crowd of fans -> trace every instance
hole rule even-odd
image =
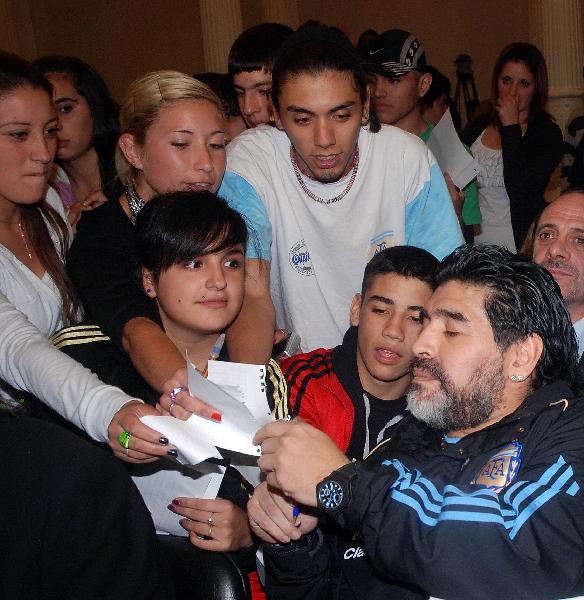
[[[296,30],[270,22],[245,30],[230,49],[227,74],[154,71],[133,81],[119,107],[96,69],[75,57],[47,56],[31,62],[0,52],[0,414],[4,519],[0,528],[0,596],[8,598],[366,598],[567,598],[584,594],[584,405],[578,391],[584,384],[584,199],[578,117],[570,123],[569,189],[548,205],[543,195],[565,149],[560,128],[546,111],[548,80],[545,59],[535,46],[521,41],[505,46],[494,63],[490,112],[466,124],[459,135],[478,165],[477,178],[460,190],[425,144],[452,103],[450,81],[428,62],[422,42],[407,30],[365,31],[356,48],[340,30],[311,22]],[[255,488],[228,461],[216,499],[196,498],[188,485],[197,473],[178,462],[176,445],[140,420],[144,415],[199,416],[219,424],[222,413],[188,392],[187,359],[203,374],[219,334],[226,338],[218,360],[266,365],[266,400],[277,420],[256,433],[263,479]],[[301,339],[298,354],[278,360],[279,349],[291,336]],[[180,535],[165,523],[176,514]]]

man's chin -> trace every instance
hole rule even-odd
[[[441,394],[435,390],[431,391],[423,388],[419,383],[412,383],[407,394],[407,408],[415,418],[425,423],[431,427],[439,429],[445,429],[447,425],[446,413],[448,412],[448,399],[445,394]]]
[[[326,184],[333,183],[337,181],[341,178],[342,174],[335,171],[328,171],[318,169],[320,170],[312,171],[313,178],[320,183]]]

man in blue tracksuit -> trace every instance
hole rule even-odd
[[[349,461],[324,435],[302,423],[275,423],[261,430],[255,440],[262,444],[261,468],[267,473],[268,485],[281,490],[299,504],[316,507],[343,527],[360,532],[361,541],[377,570],[408,588],[415,585],[424,595],[447,599],[515,598],[548,599],[581,595],[584,590],[584,439],[584,404],[571,390],[577,349],[569,318],[557,289],[548,273],[538,266],[495,247],[462,247],[442,262],[423,331],[414,346],[413,383],[407,398],[412,416],[404,418],[363,463]],[[314,569],[308,576],[318,578],[321,558],[313,520],[305,513],[289,548],[312,549]],[[261,535],[262,514],[249,513],[257,533]],[[288,570],[288,583],[294,586],[292,560],[277,566]]]

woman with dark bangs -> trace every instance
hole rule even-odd
[[[137,258],[144,293],[158,313],[164,331],[181,355],[188,358],[200,372],[204,372],[218,336],[227,329],[239,314],[244,300],[245,278],[245,254],[249,234],[244,219],[211,191],[183,191],[165,194],[151,199],[141,210],[136,219]],[[176,548],[177,529],[183,528],[192,545],[204,551],[234,552],[233,558],[245,572],[255,571],[255,550],[247,518],[246,507],[252,487],[233,468],[227,468],[216,499],[193,498],[193,478],[199,478],[190,469],[164,460],[132,470],[134,481],[143,495],[158,531],[176,535],[161,539]],[[75,336],[63,350],[93,370],[102,369],[99,374],[103,380],[128,392],[133,389],[140,376],[127,355],[122,353],[111,343],[93,342]],[[275,394],[274,381],[284,381],[276,361],[270,361],[266,378],[268,403],[276,416],[286,417],[286,398]],[[169,409],[172,416],[185,419],[190,415],[173,401]],[[157,402],[158,394],[151,388],[141,397],[149,397],[151,403]],[[107,353],[111,353],[109,374],[102,370],[108,361]],[[218,359],[229,360],[225,347]],[[203,552],[199,560],[209,560]],[[169,511],[181,518],[179,522]],[[148,387],[142,379],[141,386]]]

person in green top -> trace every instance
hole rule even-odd
[[[365,69],[372,75],[371,86],[373,107],[381,123],[392,125],[419,136],[426,143],[434,126],[422,114],[422,98],[428,91],[432,83],[432,74],[425,71],[426,64],[424,48],[420,42],[409,32],[397,29],[393,29],[380,34],[372,44],[364,64]],[[458,216],[467,241],[471,241],[481,221],[476,185],[476,181],[471,182],[464,190],[460,191],[454,185],[449,175],[445,172],[445,178]]]

